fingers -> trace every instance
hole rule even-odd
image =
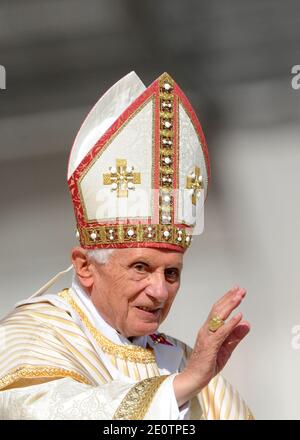
[[[226,320],[234,309],[238,307],[244,298],[246,294],[246,290],[243,288],[238,287],[240,286],[236,286],[229,290],[213,307],[210,314],[209,319],[214,315],[218,315],[221,319]]]
[[[242,313],[238,313],[218,329],[217,331],[213,332],[209,330],[208,329],[208,333],[209,337],[213,338],[217,346],[220,347],[240,321],[241,321],[242,317]]]
[[[239,285],[235,285],[219,299],[216,303],[216,305],[220,305],[225,301],[233,294],[231,293],[237,292],[240,288],[240,286]]]
[[[226,320],[235,309],[240,305],[246,294],[246,290],[237,286],[236,286],[231,289],[218,301],[214,304],[206,322],[203,327],[203,329],[206,333],[215,347],[219,349],[223,347],[228,354],[230,356],[233,351],[250,330],[250,324],[245,321],[241,323],[242,317],[242,313],[238,313],[226,322]],[[225,323],[215,331],[210,330],[210,321],[214,315],[218,315]]]

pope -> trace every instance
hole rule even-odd
[[[170,420],[193,419],[252,419],[253,415],[241,396],[220,373],[236,348],[249,332],[250,324],[235,310],[245,298],[246,290],[238,286],[232,288],[213,305],[206,320],[199,328],[193,349],[178,339],[160,332],[159,327],[167,317],[179,289],[185,254],[194,237],[203,231],[204,206],[210,175],[208,151],[200,123],[186,96],[169,74],[164,73],[147,88],[135,73],[131,72],[114,85],[100,98],[83,123],[73,144],[68,165],[68,181],[75,213],[79,243],[71,252],[73,276],[72,286],[59,292],[49,293],[49,288],[56,281],[57,276],[29,298],[20,302],[0,323],[3,338],[0,353],[0,419],[145,419]]]

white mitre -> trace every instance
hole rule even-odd
[[[147,88],[135,73],[131,72],[119,81],[104,94],[89,113],[76,136],[70,155],[68,170],[68,181],[72,197],[81,246],[87,249],[105,248],[144,247],[166,248],[184,252],[191,242],[192,235],[201,233],[203,229],[204,202],[206,197],[210,170],[207,147],[201,126],[187,98],[176,83],[167,73],[163,74]]]

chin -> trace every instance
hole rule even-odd
[[[130,336],[138,337],[139,336],[144,336],[152,334],[156,332],[159,326],[159,324],[157,323],[148,323],[146,324],[144,323],[138,326],[133,329]]]

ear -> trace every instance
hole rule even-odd
[[[93,272],[91,266],[91,264],[88,259],[86,250],[80,247],[72,248],[72,262],[75,269],[76,274],[79,280],[83,287],[86,287],[89,291],[93,285],[94,281]]]

